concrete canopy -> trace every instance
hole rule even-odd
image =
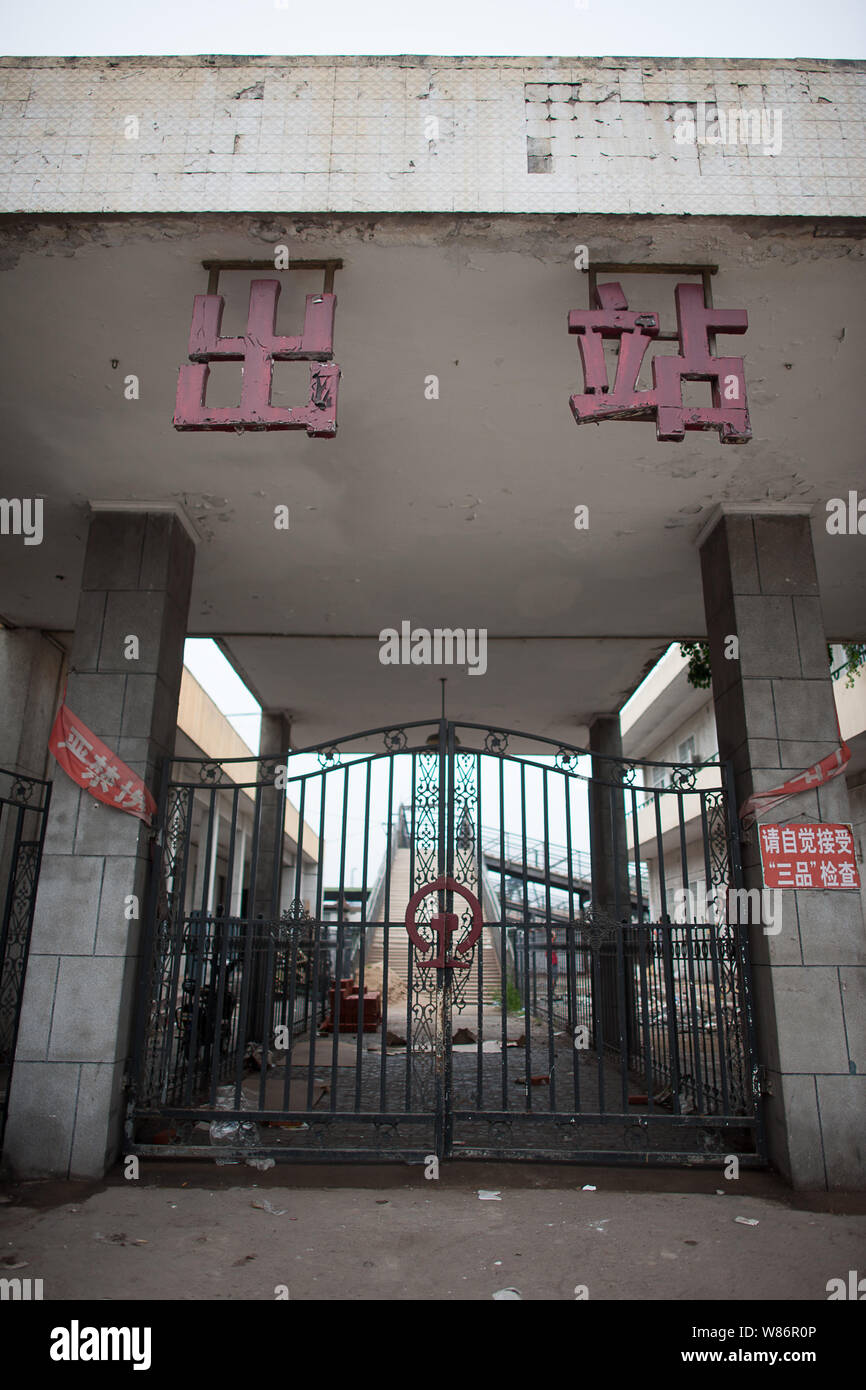
[[[0,620],[22,626],[67,631],[74,622],[90,503],[179,504],[199,536],[189,635],[217,637],[265,707],[291,714],[295,746],[438,712],[440,675],[449,676],[449,714],[583,742],[588,720],[618,708],[670,641],[704,634],[704,614],[696,538],[718,503],[811,508],[825,626],[835,640],[866,639],[866,558],[861,537],[826,534],[825,503],[864,483],[860,226],[798,219],[409,215],[292,217],[209,215],[5,219],[1,314],[16,349],[3,374],[4,496],[45,498],[44,544],[5,543],[0,551]],[[566,329],[567,312],[587,304],[587,284],[571,260],[575,243],[589,244],[595,261],[715,263],[714,303],[750,313],[746,337],[720,339],[719,353],[744,354],[754,439],[744,446],[722,447],[715,432],[689,435],[682,444],[658,443],[651,422],[575,426],[567,397],[582,386],[577,350]],[[343,257],[337,276],[336,359],[343,371],[336,440],[309,440],[304,433],[178,433],[171,426],[178,366],[185,360],[193,295],[207,290],[206,258],[264,260],[281,241],[296,258]],[[414,626],[488,629],[488,672],[380,664],[378,633],[407,619]],[[623,283],[632,308],[659,309],[663,328],[673,326],[673,277],[643,276]],[[295,332],[304,293],[321,288],[320,272],[283,272],[280,329]],[[250,272],[225,272],[225,332],[242,332]],[[277,375],[276,403],[298,404],[308,379],[306,365],[286,364]],[[215,368],[208,400],[226,405],[237,399],[239,367]],[[274,529],[274,507],[290,507],[290,530]],[[575,530],[574,510],[589,506],[589,530]],[[124,380],[139,377],[139,399],[124,399]],[[425,379],[438,376],[439,399],[425,398]]]

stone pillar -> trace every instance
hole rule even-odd
[[[252,915],[266,918],[278,915],[281,892],[283,842],[282,831],[284,825],[286,793],[284,788],[262,788],[259,793],[261,805],[257,859],[255,867],[255,888],[254,901],[251,905]],[[290,748],[291,736],[291,723],[282,713],[262,711],[260,757],[284,761]],[[279,860],[276,891],[274,887],[275,860]]]
[[[220,799],[218,795],[214,798],[211,828],[211,844],[210,861],[207,867],[208,879],[208,885],[206,905],[206,915],[214,915],[220,910],[217,889],[220,826],[221,824]],[[221,906],[226,913],[225,905]]]
[[[101,1177],[118,1153],[124,1112],[124,1074],[128,1059],[151,831],[141,820],[98,802],[53,764],[53,793],[38,893],[11,1093],[4,1159],[19,1176]],[[66,693],[68,707],[155,791],[160,760],[173,752],[194,554],[193,540],[175,511],[135,511],[96,511],[91,520]],[[126,920],[126,896],[138,897],[139,919]],[[126,659],[127,637],[139,637],[139,659]]]
[[[615,767],[608,759],[623,759],[619,715],[597,717],[589,726],[589,745],[592,756],[589,816],[593,908],[627,928],[631,917],[631,909],[624,797],[612,784],[616,782]],[[599,997],[594,1000],[594,1017],[600,1021],[604,1042],[607,1046],[630,1048],[633,992],[629,970],[622,981],[625,998],[624,1011],[620,999],[620,974],[616,937],[610,937],[599,949]],[[624,958],[628,961],[629,933],[626,929],[623,940]]]
[[[48,738],[62,690],[66,657],[58,645],[39,631],[24,629],[0,629],[0,768],[39,779],[51,779],[53,762],[48,751]]]
[[[808,515],[770,512],[766,514],[722,514],[710,526],[699,541],[720,758],[732,760],[738,807],[751,792],[778,786],[833,751],[840,745]],[[766,1067],[768,1096],[764,1107],[771,1160],[796,1188],[866,1187],[866,1146],[863,1139],[863,1117],[866,1112],[866,940],[860,896],[856,891],[780,890],[782,931],[768,935],[760,921],[749,925],[759,1063]],[[762,817],[764,824],[797,821],[851,822],[848,793],[844,775],[782,804]],[[763,883],[755,829],[742,842],[745,887],[760,889]],[[726,657],[732,635],[739,639],[739,660]]]

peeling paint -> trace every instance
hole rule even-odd
[[[312,214],[280,219],[238,213],[21,215],[0,220],[0,269],[12,270],[23,256],[70,258],[143,242],[176,242],[182,248],[195,238],[230,238],[238,256],[261,257],[261,248],[284,242],[308,253],[350,256],[357,245],[445,247],[455,263],[469,268],[477,255],[507,252],[535,258],[545,264],[571,266],[574,242],[592,244],[595,261],[722,261],[729,266],[830,262],[840,259],[861,260],[866,252],[866,219],[837,219],[709,216],[686,219],[677,216],[545,214],[462,215],[406,213]]]

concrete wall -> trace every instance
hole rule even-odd
[[[690,737],[695,739],[695,761],[717,760],[717,736],[711,698],[708,692],[706,705],[693,716],[682,721],[672,734],[665,738],[656,746],[646,751],[643,756],[653,761],[676,763],[680,761],[680,748]],[[652,785],[651,780],[647,780],[647,785]]]
[[[602,211],[615,212],[852,215],[864,212],[864,164],[858,143],[866,96],[864,64],[815,60],[474,57],[375,57],[7,58],[0,60],[0,207],[18,211],[236,210],[290,208],[296,211]],[[764,111],[779,151],[767,155],[762,144],[676,142],[677,109],[707,102],[713,135],[715,109]]]

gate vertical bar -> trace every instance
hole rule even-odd
[[[3,1043],[8,1056],[3,1094],[0,1100],[0,1151],[2,1151],[17,1044],[40,871],[50,803],[51,783],[25,777],[21,780],[41,789],[39,806],[27,806],[22,815],[20,808],[15,831],[15,845],[9,860],[9,908],[4,913],[3,940],[0,950],[0,983],[7,986],[7,997],[11,997],[11,1018],[7,1018],[3,1031]],[[29,869],[30,877],[24,900],[23,919],[19,919],[16,959],[7,958],[15,899]],[[22,840],[21,832],[27,812],[33,812],[37,817],[37,839]],[[7,802],[0,800],[0,822]],[[13,784],[12,795],[17,793]]]
[[[744,1036],[738,1041],[745,1042],[746,1084],[750,1093],[742,1097],[743,1101],[751,1100],[755,1118],[755,1140],[757,1152],[766,1159],[766,1136],[764,1128],[760,1070],[757,1058],[748,931],[738,924],[735,928],[736,958],[742,989],[742,1011],[745,1022]],[[742,890],[743,877],[740,847],[741,830],[737,808],[733,768],[729,760],[724,763],[725,780],[729,866],[729,871],[735,890]],[[738,1056],[743,1057],[742,1044]]]
[[[449,968],[437,968],[437,1070],[439,1081],[437,1088],[437,1152],[440,1157],[450,1157],[453,1131],[452,1110],[451,994],[452,972]],[[439,870],[450,878],[454,874],[455,807],[455,726],[442,720],[440,724],[439,805],[440,838],[439,851]],[[440,893],[440,912],[450,913],[453,909],[453,892],[447,889],[444,896]]]
[[[156,947],[158,938],[157,925],[162,877],[169,788],[172,760],[166,757],[161,764],[156,827],[150,842],[150,860],[145,902],[144,923],[140,947],[140,969],[133,1030],[130,1068],[131,1072],[127,1093],[126,1140],[133,1138],[131,1111],[143,1085],[148,1041],[148,1021],[156,990]],[[193,795],[189,792],[187,819],[191,821]]]

